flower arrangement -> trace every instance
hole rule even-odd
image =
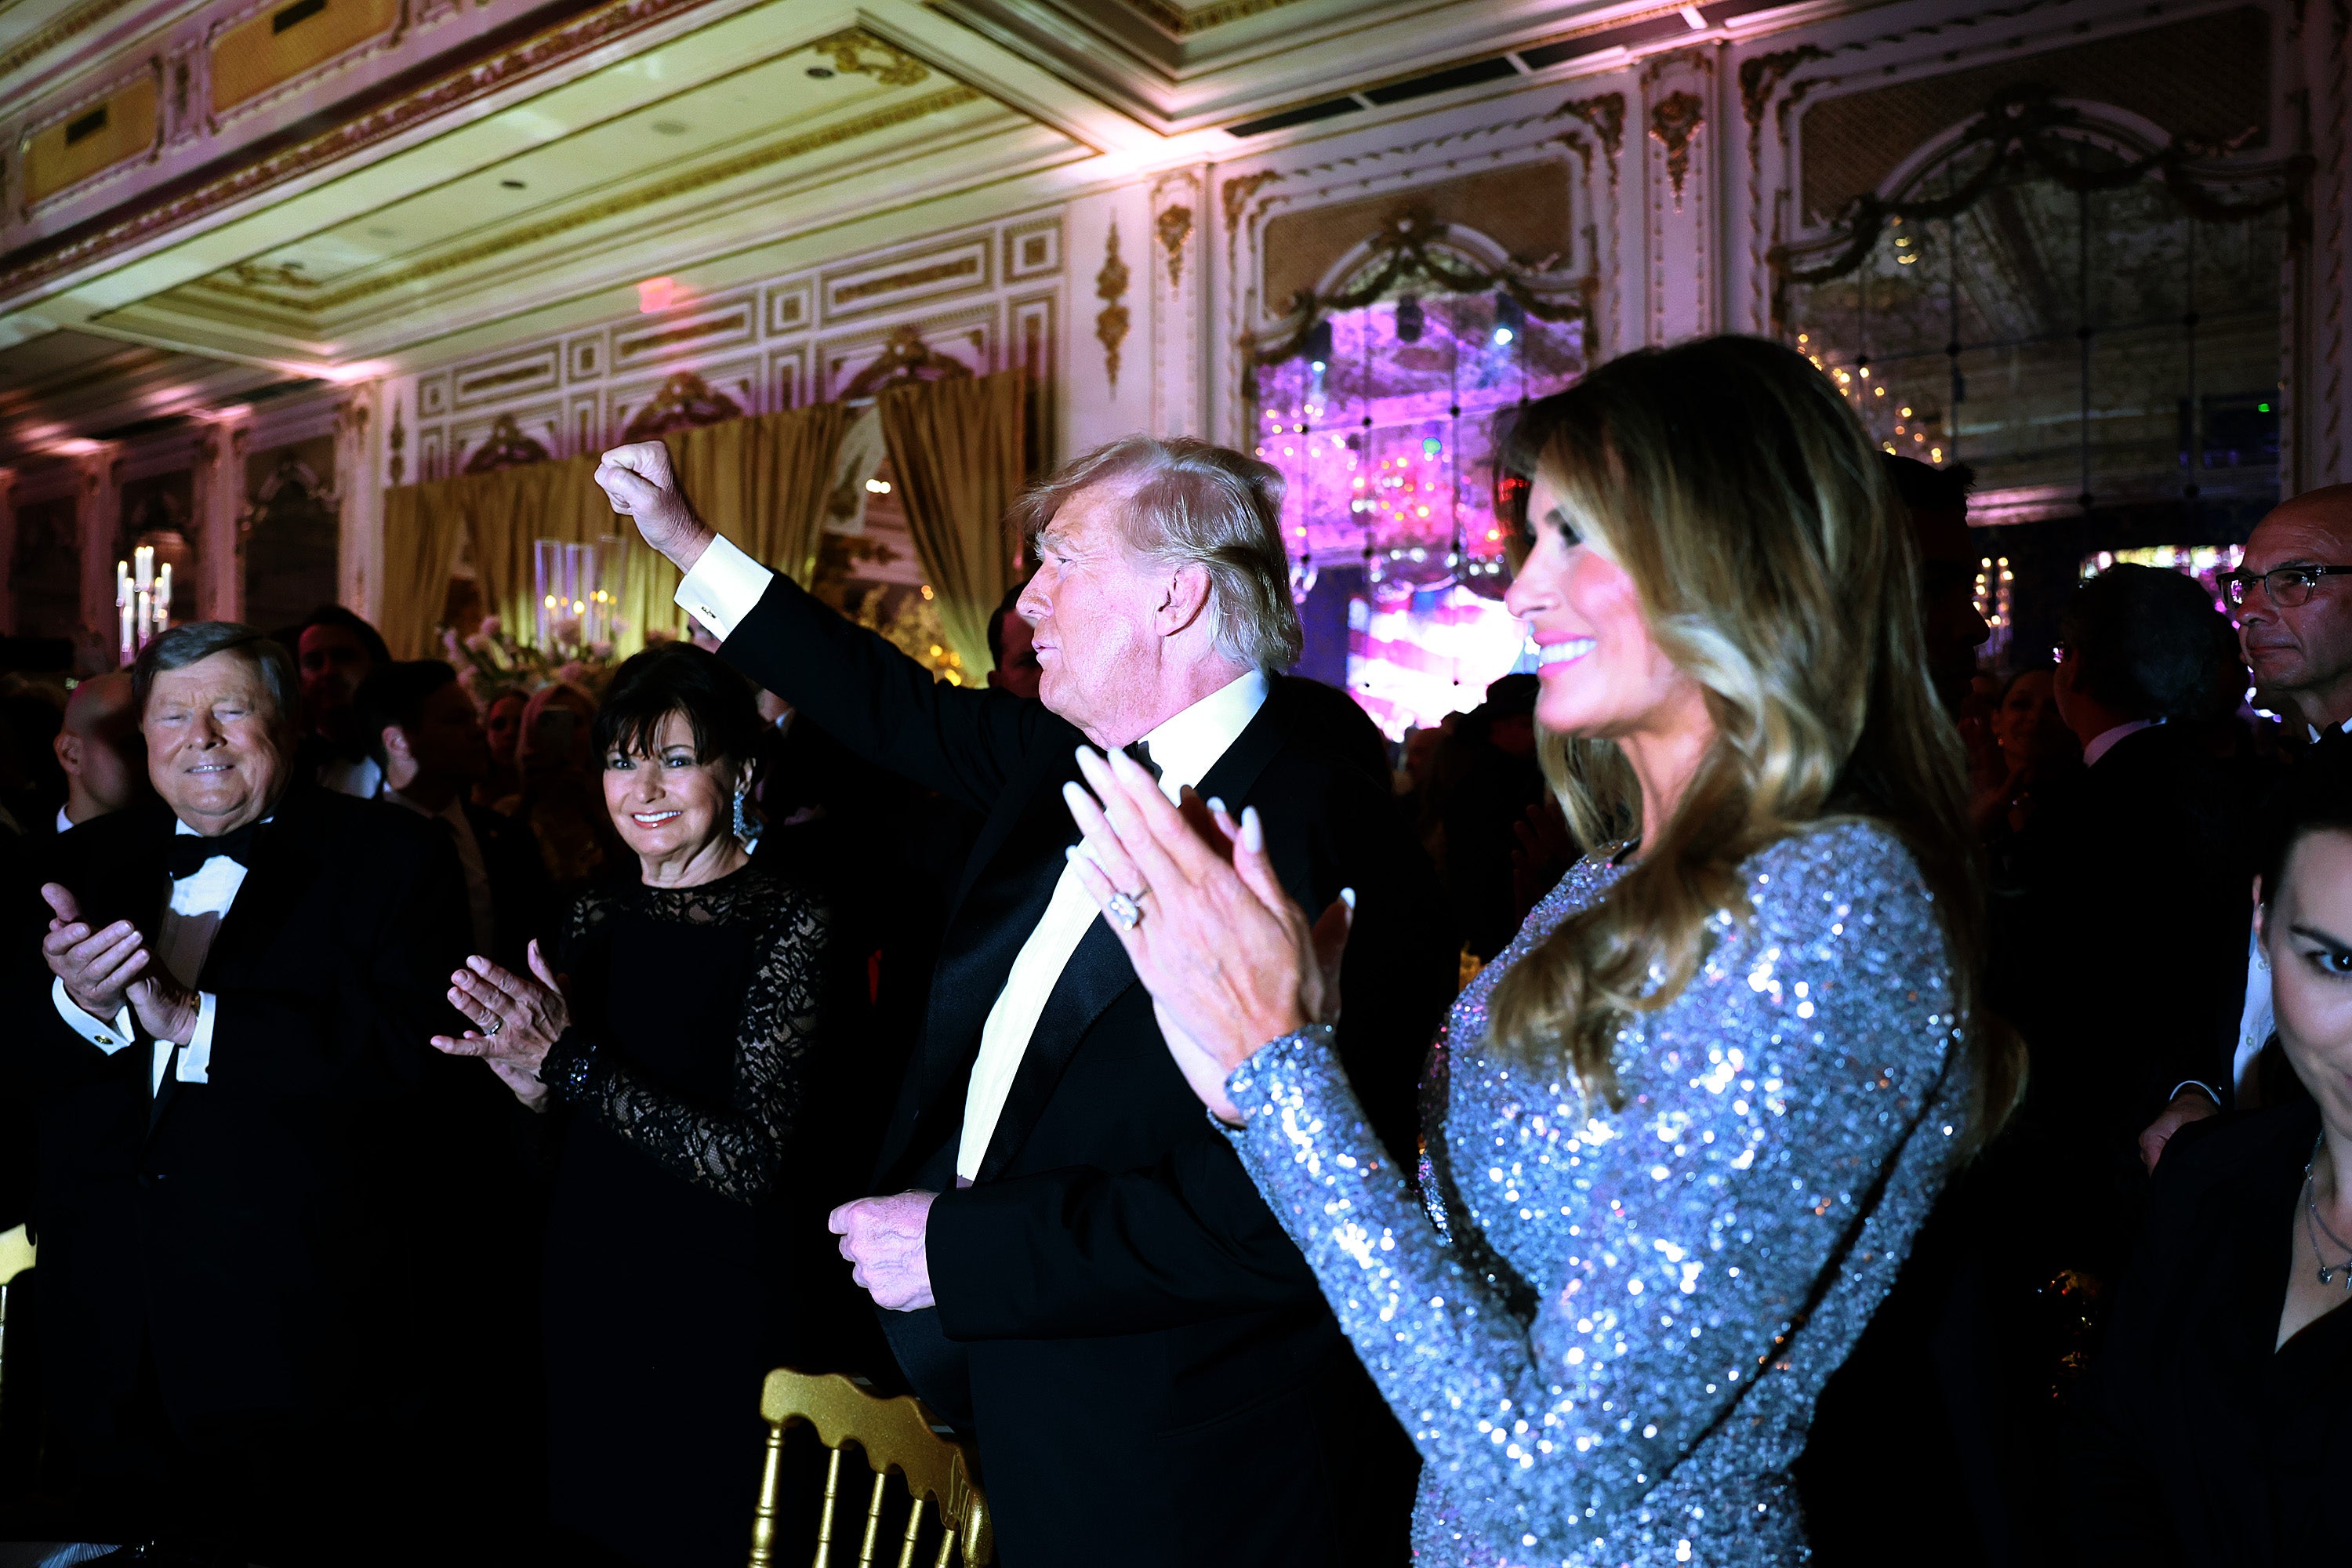
[[[600,698],[617,664],[611,642],[583,642],[578,620],[568,618],[554,623],[551,648],[544,649],[519,641],[505,630],[499,616],[491,616],[471,636],[460,638],[454,627],[437,627],[445,657],[457,668],[460,683],[483,709],[505,694],[528,695],[550,684],[574,684]]]

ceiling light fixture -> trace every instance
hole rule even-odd
[[[836,73],[832,69],[824,67],[813,67],[807,68],[805,73],[809,78],[821,80],[832,79]]]
[[[686,133],[689,128],[686,123],[673,120],[663,120],[652,122],[650,129],[656,133],[667,136],[675,136]]]
[[[640,313],[653,314],[668,310],[678,299],[680,291],[673,278],[664,276],[644,280],[636,285]]]
[[[524,181],[509,178],[500,180],[501,187],[512,190],[521,190],[527,188]]]

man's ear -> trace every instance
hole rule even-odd
[[[82,770],[81,744],[82,737],[69,731],[61,730],[53,739],[53,752],[61,769],[69,776],[78,777]]]
[[[1192,626],[1207,610],[1211,595],[1211,580],[1204,567],[1188,563],[1171,571],[1162,602],[1158,613],[1158,630],[1164,636],[1173,636]]]
[[[2267,908],[2264,899],[2263,878],[2258,875],[2252,879],[2252,934],[2257,947],[2266,946]]]
[[[381,742],[388,756],[406,762],[414,762],[412,748],[404,729],[397,725],[385,725],[381,733]]]

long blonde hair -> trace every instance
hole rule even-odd
[[[1507,1055],[1552,1073],[1561,1052],[1586,1091],[1622,1106],[1611,1049],[1624,1021],[1673,1002],[1704,962],[1711,917],[1747,909],[1741,863],[1777,840],[1827,821],[1865,819],[1883,825],[1908,847],[1935,900],[1949,952],[1960,1047],[1976,1092],[1969,1146],[1979,1145],[2008,1114],[2022,1084],[2023,1051],[2013,1032],[1979,1009],[1984,900],[1966,816],[1966,755],[1929,682],[1906,516],[1867,434],[1824,376],[1795,351],[1759,339],[1726,336],[1621,357],[1524,413],[1513,442],[1519,466],[1544,480],[1586,542],[1630,574],[1651,635],[1664,656],[1701,687],[1718,733],[1668,822],[1643,824],[1633,772],[1614,742],[1543,734],[1545,771],[1573,827],[1588,845],[1638,834],[1644,851],[1602,901],[1570,919],[1504,978],[1494,995],[1494,1036]]]

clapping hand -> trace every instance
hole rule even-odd
[[[457,1037],[435,1036],[430,1043],[446,1055],[481,1058],[528,1107],[541,1109],[549,1093],[538,1072],[551,1048],[571,1024],[565,978],[553,973],[535,939],[529,945],[527,955],[531,974],[519,975],[478,954],[467,959],[467,968],[452,973],[448,1002],[477,1026]]]
[[[604,452],[593,478],[605,491],[614,512],[633,517],[646,542],[672,561],[681,572],[690,571],[715,535],[694,513],[678,487],[666,445],[657,440],[624,445]]]
[[[142,935],[130,921],[119,921],[95,931],[83,920],[75,896],[60,883],[43,884],[41,893],[54,913],[41,945],[47,963],[75,1004],[93,1017],[110,1024],[127,1004],[130,984],[152,961]]]
[[[1065,795],[1086,837],[1070,854],[1082,882],[1118,936],[1151,996],[1176,1063],[1205,1106],[1229,1124],[1242,1120],[1224,1090],[1225,1078],[1268,1041],[1338,1016],[1339,966],[1353,911],[1352,891],[1345,891],[1313,922],[1287,896],[1265,849],[1263,824],[1253,807],[1235,821],[1219,802],[1201,803],[1188,792],[1183,811],[1169,802],[1149,773],[1125,754],[1080,750],[1077,760],[1093,795],[1072,783]]]
[[[61,884],[47,883],[40,891],[54,913],[42,946],[46,960],[76,1005],[93,1017],[110,1025],[127,1004],[134,1010],[141,1026],[155,1038],[186,1044],[192,1039],[198,1015],[198,997],[154,961],[143,934],[129,921],[119,921],[94,931],[82,918],[75,896]]]

